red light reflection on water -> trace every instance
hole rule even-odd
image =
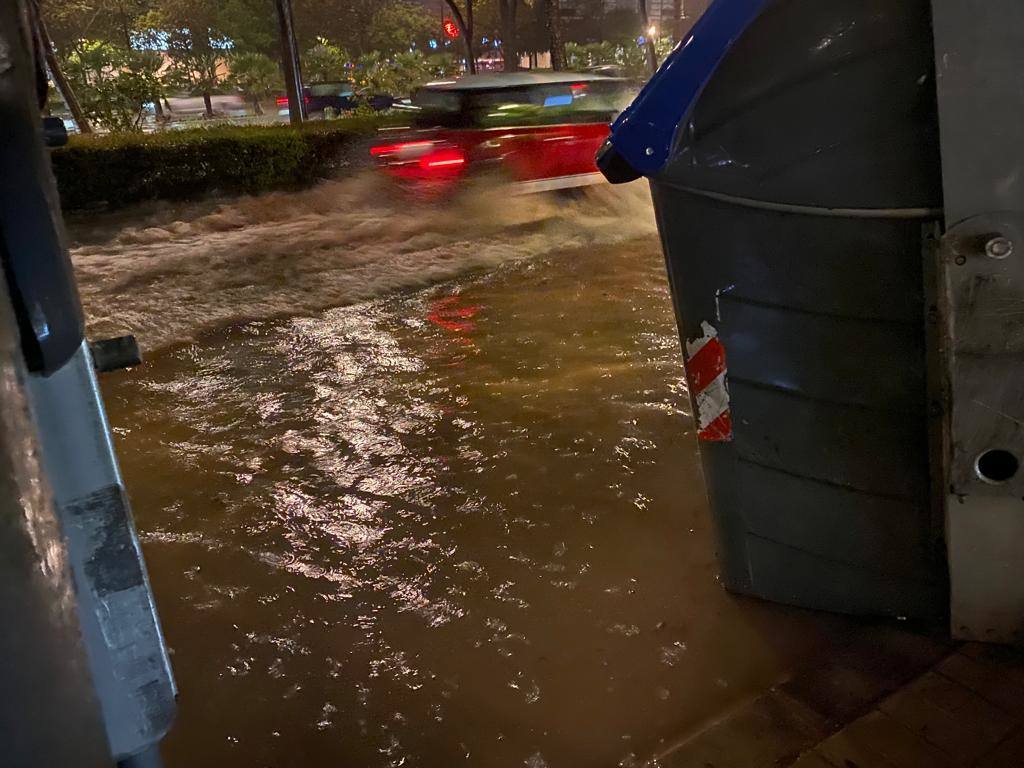
[[[474,319],[481,309],[481,305],[457,306],[462,296],[457,294],[433,302],[426,316],[427,320],[441,328],[456,334],[467,334],[473,331],[476,326]],[[462,339],[462,343],[469,343],[470,339]]]

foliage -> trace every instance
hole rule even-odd
[[[370,38],[374,16],[379,9],[381,0],[294,0],[293,5],[297,36],[303,48],[314,45],[318,38],[325,38],[356,56],[371,50]]]
[[[153,0],[153,8],[136,22],[143,33],[165,49],[171,65],[167,77],[169,85],[192,94],[206,96],[208,117],[213,115],[208,96],[219,91],[226,57],[235,47],[226,13],[232,6],[231,2],[211,2],[207,0]]]
[[[151,0],[59,0],[50,0],[43,4],[42,10],[51,36],[57,49],[68,56],[79,41],[103,41],[128,49],[136,19],[148,10]]]
[[[437,35],[437,19],[420,4],[402,0],[396,0],[392,2],[383,3],[374,15],[371,24],[370,42],[373,48],[387,56],[407,51],[412,47],[426,48],[430,38]]]
[[[586,44],[566,43],[567,67],[572,70],[580,70],[592,66],[611,64],[623,67],[627,76],[646,79],[649,75],[646,63],[644,49],[633,40],[621,45],[607,41]],[[664,60],[673,45],[667,36],[655,39],[655,51],[659,62]]]
[[[264,54],[255,52],[245,52],[236,54],[230,58],[231,72],[227,79],[227,84],[237,89],[247,101],[252,104],[257,115],[262,115],[263,111],[260,100],[269,97],[273,91],[283,86],[278,64]]]
[[[452,75],[458,69],[455,60],[450,54],[434,54],[428,57],[419,51],[399,53],[388,60],[376,51],[359,58],[353,71],[356,85],[373,93],[384,93],[402,97],[409,95],[415,89],[429,80]]]
[[[382,121],[378,119],[349,118],[331,121],[321,121],[298,128],[287,126],[244,127],[224,126],[149,134],[112,134],[104,136],[73,136],[66,147],[55,150],[51,156],[64,210],[84,210],[100,204],[116,207],[151,199],[186,199],[213,193],[254,193],[276,188],[307,184],[325,176],[344,165],[344,153],[360,148],[359,138],[373,133]]]
[[[307,83],[316,82],[334,82],[348,79],[347,65],[350,59],[348,54],[344,49],[330,43],[326,38],[320,37],[314,45],[306,51],[301,60],[303,78]]]
[[[167,54],[171,63],[171,70],[168,76],[169,82],[175,87],[187,91],[193,95],[205,95],[215,93],[219,90],[221,79],[221,68],[229,46],[225,37],[213,37],[209,31],[200,29],[196,32],[186,27],[171,29],[167,34]]]
[[[461,73],[461,66],[453,54],[447,53],[437,53],[426,56],[426,65],[429,76],[429,79],[442,79],[454,77]]]
[[[134,131],[140,129],[149,104],[162,97],[164,85],[159,74],[162,62],[158,54],[150,51],[136,51],[117,47],[106,42],[81,40],[78,45],[62,63],[88,118],[111,131]]]

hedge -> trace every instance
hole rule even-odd
[[[254,193],[271,189],[306,184],[334,173],[357,147],[362,149],[361,139],[373,134],[380,119],[355,117],[308,124],[299,129],[289,126],[223,126],[147,134],[124,134],[71,136],[68,145],[52,152],[52,162],[64,211],[76,211],[99,207],[115,208],[146,200],[195,198],[214,193]]]

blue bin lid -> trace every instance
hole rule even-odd
[[[605,155],[609,146],[636,174],[632,177],[657,175],[668,162],[676,134],[706,85],[735,42],[772,0],[715,0],[689,33],[669,54],[655,75],[649,80],[629,107],[622,112],[612,125],[609,139],[601,154]],[[606,169],[606,163],[599,161],[599,165],[612,182],[627,180],[623,178],[613,179]]]

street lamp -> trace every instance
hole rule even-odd
[[[652,38],[657,35],[657,29],[656,25],[652,24],[647,30],[647,35]]]

